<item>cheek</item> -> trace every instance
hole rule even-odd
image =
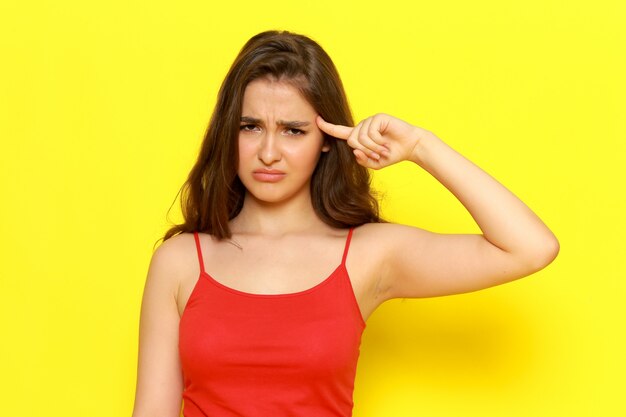
[[[238,143],[238,151],[239,159],[240,163],[244,163],[252,157],[256,155],[256,145],[252,141],[240,140]]]
[[[317,148],[309,146],[295,146],[291,147],[288,147],[283,150],[283,155],[287,156],[290,160],[295,162],[302,166],[307,166],[316,165],[318,159],[321,151],[319,150],[322,148]]]
[[[286,142],[283,147],[283,154],[288,156],[293,160],[297,160],[304,164],[316,164],[317,161],[321,153],[322,147],[322,138],[307,138],[301,141]]]

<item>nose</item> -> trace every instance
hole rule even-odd
[[[278,138],[271,132],[267,132],[263,137],[260,142],[258,153],[258,158],[266,165],[270,165],[275,162],[279,161],[281,158],[281,154],[279,146],[277,142]]]

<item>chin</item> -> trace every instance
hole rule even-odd
[[[306,193],[310,193],[308,185],[298,190],[288,189],[284,186],[261,184],[251,184],[251,187],[246,186],[246,191],[249,196],[255,200],[263,203],[272,204],[276,204],[301,198]],[[308,198],[311,195],[307,195]]]
[[[289,200],[294,196],[286,194],[277,192],[264,192],[252,191],[248,190],[247,192],[250,197],[259,202],[269,204],[276,204],[284,202]]]

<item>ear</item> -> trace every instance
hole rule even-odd
[[[324,152],[328,152],[330,150],[330,146],[328,138],[326,138],[325,136],[324,141],[321,151]]]

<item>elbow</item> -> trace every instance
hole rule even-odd
[[[549,242],[544,251],[544,253],[546,257],[546,265],[550,264],[558,255],[560,251],[560,244],[557,238],[553,235],[552,234],[551,240],[550,238]]]
[[[547,242],[535,248],[532,255],[529,259],[529,263],[534,272],[538,271],[546,267],[554,261],[558,255],[560,251],[560,245],[558,240],[554,236],[546,241]]]

